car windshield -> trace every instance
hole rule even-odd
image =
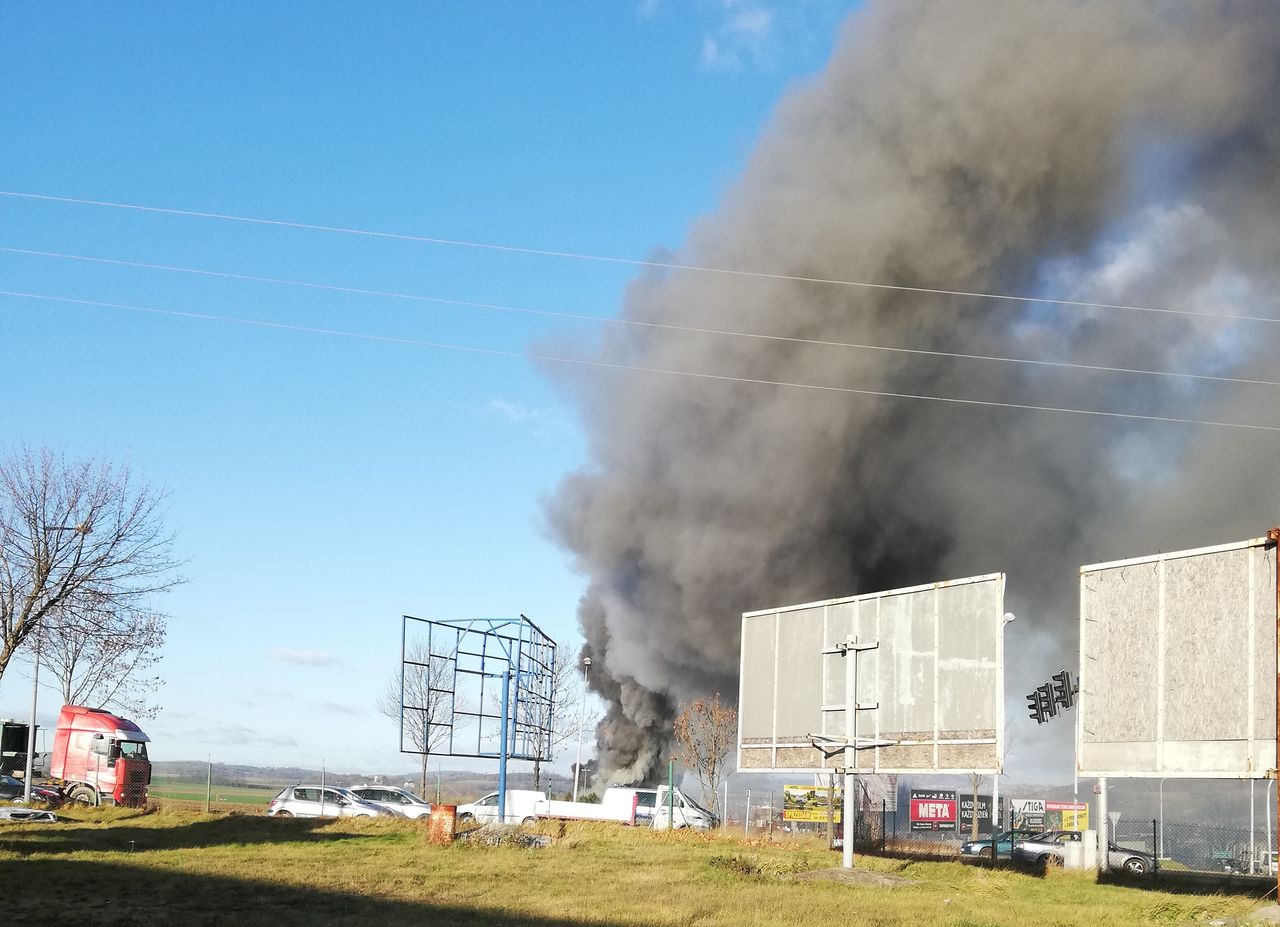
[[[1026,842],[1041,842],[1050,838],[1054,832],[1050,831],[1045,831],[1030,836],[1026,838]]]
[[[127,741],[120,741],[118,745],[121,756],[128,758],[146,759],[147,756],[145,743],[141,742]]]

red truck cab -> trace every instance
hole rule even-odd
[[[49,776],[64,787],[68,799],[91,805],[107,803],[136,807],[145,806],[152,768],[145,749],[149,738],[135,723],[104,710],[68,705],[62,708],[58,718],[50,757]]]

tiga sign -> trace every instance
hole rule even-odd
[[[957,793],[953,790],[910,790],[910,830],[956,831],[957,827],[958,808]]]

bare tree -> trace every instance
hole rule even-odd
[[[407,747],[421,755],[419,795],[427,801],[427,783],[429,759],[432,752],[441,747],[449,740],[453,706],[450,691],[453,687],[451,664],[445,657],[431,654],[425,644],[417,643],[407,647],[403,669],[403,695],[401,688],[401,674],[397,673],[388,680],[385,690],[378,700],[378,711],[402,726],[402,749]]]
[[[160,677],[149,673],[160,660],[167,631],[167,617],[157,612],[123,612],[75,609],[65,611],[57,624],[42,632],[41,657],[51,672],[64,703],[100,708],[115,708],[135,719],[155,717],[159,709],[149,699],[162,683]]]
[[[552,675],[552,700],[550,704],[543,702],[534,703],[530,720],[536,730],[549,730],[549,738],[537,738],[533,768],[533,790],[540,789],[541,763],[552,760],[558,747],[578,735],[580,728],[588,721],[584,718],[580,670],[574,662],[557,660]],[[591,718],[589,723],[594,724],[595,719]]]
[[[150,613],[147,602],[153,595],[180,582],[171,553],[173,537],[163,527],[164,494],[135,479],[128,465],[115,466],[103,459],[68,460],[46,448],[21,447],[0,460],[0,678],[14,655],[40,628],[52,633],[59,627],[72,625],[74,616],[93,610],[125,621]]]
[[[733,706],[721,702],[718,692],[713,698],[699,698],[685,705],[674,721],[674,733],[684,765],[695,772],[702,787],[705,807],[713,807],[719,785],[724,776],[728,756],[735,743],[737,727],[737,713]]]

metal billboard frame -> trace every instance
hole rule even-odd
[[[994,729],[992,737],[945,739],[938,736],[944,731],[935,728],[933,740],[880,742],[878,720],[874,738],[857,737],[859,750],[873,750],[873,763],[867,767],[856,764],[858,774],[938,775],[975,773],[997,775],[1003,771],[1005,694],[1004,689],[1004,642],[1003,638],[1005,573],[992,573],[971,577],[743,613],[744,630],[748,620],[771,616],[781,617],[785,613],[887,599],[985,583],[998,583],[997,607],[993,609],[996,687],[994,709]],[[809,748],[836,755],[843,753],[843,738],[837,737],[830,741],[828,750],[817,747],[814,735],[802,741],[778,743],[776,727],[778,680],[778,637],[774,635],[774,739],[770,744],[771,762],[766,766],[743,766],[743,750],[759,750],[764,745],[744,743],[744,711],[740,704],[737,755],[738,772],[753,774],[808,774],[834,772],[846,768],[842,762],[828,762],[829,756],[816,766],[777,765],[777,752],[782,749]],[[995,746],[995,765],[937,766],[939,747],[987,745]],[[881,763],[881,748],[895,746],[923,746],[934,745],[935,765],[920,767],[893,766]],[[740,657],[739,680],[745,679],[747,648],[744,633]],[[938,615],[934,612],[935,663],[938,643]],[[821,712],[844,711],[844,706],[822,705]],[[849,642],[849,650],[874,648],[875,644],[856,644]],[[854,713],[874,711],[876,706],[860,705]],[[936,686],[937,670],[935,665],[935,703],[939,696]],[[846,664],[847,672],[855,666]]]
[[[499,819],[504,821],[507,760],[550,760],[557,644],[524,614],[515,619],[432,620],[403,614],[400,656],[400,752],[495,759],[499,761]],[[405,713],[422,712],[423,742],[428,749],[405,748]],[[427,660],[413,659],[408,650],[409,628],[426,631]],[[425,678],[413,698],[426,694],[427,705],[410,704],[406,697],[406,675],[425,671]],[[431,750],[432,728],[448,730],[447,747]],[[497,745],[486,748],[485,721],[499,724]],[[476,705],[458,698],[470,683],[479,688]],[[458,733],[468,724],[475,725],[475,741],[458,742]]]
[[[1103,778],[1266,779],[1274,776],[1279,729],[1268,723],[1265,736],[1259,736],[1260,726],[1267,718],[1258,714],[1258,705],[1265,705],[1275,719],[1280,677],[1259,676],[1257,666],[1280,647],[1280,592],[1268,598],[1266,585],[1275,583],[1280,570],[1273,561],[1280,529],[1274,529],[1266,536],[1230,543],[1080,566],[1079,635],[1080,694],[1077,706],[1075,741],[1077,776]],[[1248,558],[1243,588],[1235,591],[1246,596],[1247,608],[1238,620],[1244,626],[1246,673],[1231,685],[1244,687],[1245,737],[1185,739],[1166,737],[1165,717],[1169,712],[1167,639],[1171,632],[1168,620],[1169,563],[1198,560],[1262,549],[1260,563]],[[1090,588],[1089,580],[1106,572],[1155,565],[1155,603],[1135,596],[1135,601],[1154,610],[1150,646],[1155,669],[1149,688],[1154,704],[1154,740],[1085,741],[1091,722],[1099,725],[1096,699],[1126,699],[1126,692],[1099,692],[1097,657],[1090,653],[1091,639],[1099,636],[1100,627],[1090,634],[1090,626],[1103,623],[1094,614],[1098,590]],[[1154,762],[1095,763],[1088,758],[1107,746],[1116,757],[1127,748],[1133,754],[1152,750]],[[1229,769],[1228,744],[1243,748],[1245,762]],[[1188,768],[1198,755],[1211,759],[1199,768]],[[1270,634],[1259,635],[1264,623]],[[1175,689],[1174,702],[1182,697]],[[1213,769],[1212,762],[1226,762]],[[1174,758],[1170,766],[1170,745]]]

